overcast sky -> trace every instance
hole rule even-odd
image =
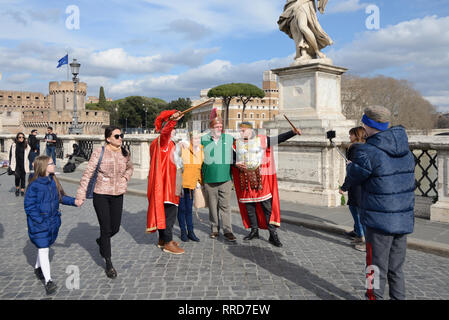
[[[229,82],[248,82],[261,86],[262,72],[269,69],[288,66],[292,61],[294,54],[294,42],[278,29],[277,21],[286,0],[81,0],[77,1],[51,0],[0,0],[0,89],[7,90],[36,91],[48,94],[48,81],[68,79],[66,66],[56,69],[58,60],[68,52],[70,61],[76,57],[81,64],[80,79],[88,83],[88,95],[98,96],[99,87],[104,86],[107,97],[116,99],[131,95],[142,95],[161,98],[168,101],[182,97],[197,98],[201,89]],[[384,75],[407,80],[441,111],[449,111],[449,7],[446,0],[329,0],[325,14],[318,13],[319,21],[335,44],[323,50],[337,65],[348,68],[350,73],[365,76]],[[375,5],[379,10],[379,29],[368,29],[366,22],[370,15],[366,10],[367,5]],[[79,30],[74,23],[72,6],[79,8]]]

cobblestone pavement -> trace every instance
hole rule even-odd
[[[99,254],[95,240],[99,233],[98,224],[91,200],[86,201],[82,208],[62,206],[62,224],[57,241],[50,249],[52,279],[58,284],[57,294],[46,296],[42,282],[35,278],[33,271],[37,250],[28,238],[22,197],[16,198],[13,192],[13,177],[0,176],[0,198],[2,205],[0,217],[0,299],[225,299],[363,299],[364,287],[364,253],[356,251],[349,245],[349,240],[340,236],[311,230],[294,225],[282,224],[279,233],[284,248],[276,248],[268,243],[268,231],[261,230],[262,239],[247,242],[242,240],[247,233],[243,228],[240,217],[234,214],[232,218],[234,231],[238,239],[235,245],[224,241],[221,235],[216,241],[208,237],[209,228],[207,211],[200,211],[199,218],[194,220],[197,235],[202,240],[198,243],[190,242],[180,244],[187,252],[179,257],[165,253],[156,247],[157,234],[145,234],[147,201],[144,197],[126,195],[121,231],[112,239],[113,262],[119,276],[113,280],[106,278],[104,271],[104,263]],[[449,259],[408,249],[405,268],[407,299],[449,299],[449,279],[445,270],[449,264]],[[76,184],[62,182],[68,195],[75,195]],[[74,272],[78,268],[80,276],[79,289],[72,289]],[[179,241],[179,227],[175,225],[175,240]]]

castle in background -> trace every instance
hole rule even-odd
[[[2,119],[2,126],[0,129],[3,133],[14,133],[23,132],[27,135],[31,130],[36,129],[43,133],[48,126],[53,127],[54,132],[58,134],[68,134],[69,128],[72,124],[74,104],[74,84],[70,81],[53,81],[49,83],[49,94],[45,96],[44,94],[36,92],[16,91],[8,91],[0,90],[0,116]],[[83,82],[77,83],[77,91],[76,95],[77,103],[77,107],[78,123],[83,125],[83,134],[102,134],[104,131],[104,127],[109,125],[110,121],[109,116],[109,112],[96,110],[85,110],[87,88],[87,84]]]

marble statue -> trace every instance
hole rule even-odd
[[[323,15],[328,0],[314,0],[288,0],[284,7],[284,11],[279,18],[278,23],[280,30],[284,32],[295,41],[296,51],[295,60],[292,65],[300,65],[317,62],[332,64],[332,61],[320,50],[332,44],[332,40],[322,28],[319,23],[316,12],[317,8]]]

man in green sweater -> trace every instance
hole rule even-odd
[[[215,118],[210,121],[210,133],[202,137],[201,142],[203,146],[204,154],[204,161],[202,167],[203,180],[209,205],[209,217],[211,224],[211,232],[210,237],[214,239],[218,237],[219,233],[219,215],[221,217],[224,236],[228,241],[236,242],[236,237],[232,234],[231,211],[230,201],[232,189],[232,182],[231,167],[233,160],[233,148],[234,138],[230,135],[222,133],[223,129],[223,123],[221,118]]]

